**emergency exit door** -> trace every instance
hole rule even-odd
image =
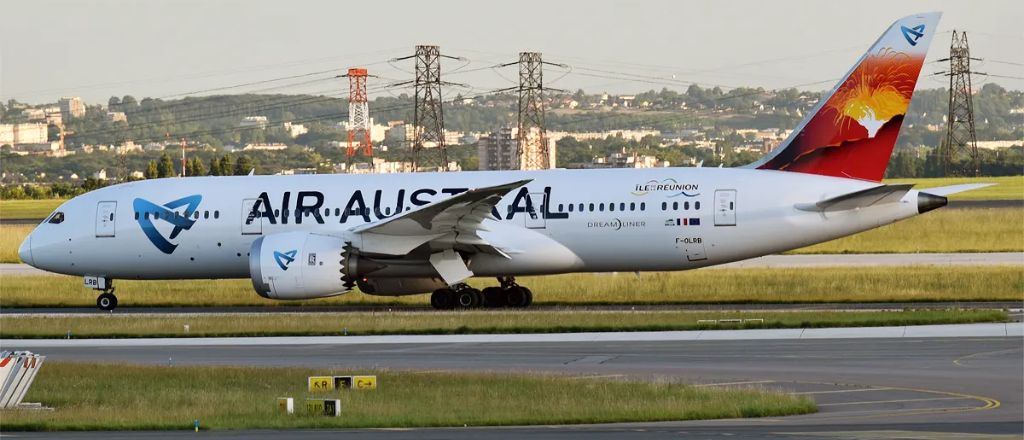
[[[98,203],[96,214],[95,237],[114,237],[116,228],[115,227],[116,211],[117,201],[103,201]]]
[[[736,190],[728,189],[726,190],[715,190],[715,226],[736,226]]]

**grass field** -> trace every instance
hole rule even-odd
[[[815,311],[783,312],[587,311],[492,311],[426,312],[262,314],[257,316],[220,315],[152,316],[126,315],[57,316],[0,316],[0,338],[64,338],[69,334],[76,338],[285,336],[420,334],[563,333],[568,332],[693,330],[702,329],[860,327],[992,322],[1005,322],[1009,317],[1004,311],[928,310],[922,311],[878,312],[866,311],[837,312]],[[707,323],[700,320],[740,319],[748,321],[739,323]]]
[[[639,279],[633,274],[574,274],[543,277],[521,277],[518,282],[531,288],[537,304],[666,304],[709,303],[898,302],[939,301],[1018,301],[1024,299],[1024,272],[1017,266],[940,267],[936,266],[881,267],[800,269],[718,269],[677,272],[642,273]],[[360,305],[427,305],[429,296],[421,295],[393,298],[366,295],[354,292],[336,297],[303,301],[278,301],[263,299],[255,294],[249,280],[153,281],[116,281],[121,306],[285,306]],[[0,304],[4,307],[38,307],[95,306],[96,292],[83,288],[81,278],[58,276],[5,276],[0,284]],[[473,286],[482,287],[496,284],[492,279],[472,280]]]
[[[697,387],[674,383],[577,378],[563,376],[478,373],[421,373],[381,371],[336,371],[290,368],[147,366],[46,362],[25,399],[53,407],[54,411],[0,411],[0,423],[5,432],[31,430],[190,430],[197,419],[202,429],[469,426],[601,423],[781,416],[815,412],[815,405],[810,398],[751,388]],[[337,417],[303,415],[307,376],[333,374],[377,374],[378,390],[329,393],[327,397],[341,399],[342,415]],[[295,415],[278,413],[276,401],[278,397],[295,397]]]
[[[1017,200],[1024,199],[1024,176],[1007,176],[1003,177],[982,177],[976,178],[972,177],[958,178],[922,178],[900,179],[887,179],[883,182],[888,184],[903,183],[912,183],[916,184],[914,188],[919,190],[934,187],[968,183],[996,183],[993,186],[951,195],[950,200]]]
[[[1020,208],[940,210],[856,235],[793,251],[791,253],[879,253],[918,252],[926,253],[945,252],[995,252],[1024,251],[1024,209]],[[0,263],[19,263],[17,249],[34,225],[0,225]]]
[[[45,199],[41,200],[0,200],[0,219],[41,219],[46,217],[62,203],[66,200],[63,199]]]
[[[21,263],[17,253],[18,248],[25,238],[32,230],[36,226],[32,225],[0,225],[0,263]]]
[[[844,253],[932,253],[955,252],[997,252],[1024,251],[1024,208],[1001,208],[997,209],[941,209],[865,232],[789,252],[799,254]]]

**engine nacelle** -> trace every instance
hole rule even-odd
[[[249,256],[250,275],[256,292],[263,297],[273,299],[308,299],[334,296],[350,291],[354,285],[347,273],[347,267],[351,265],[346,263],[347,253],[345,240],[341,237],[305,232],[287,232],[267,235],[259,238],[252,243]]]
[[[398,277],[396,278],[370,278],[358,280],[358,285],[361,291],[366,294],[384,296],[392,296],[409,295],[429,292],[449,286],[443,279],[432,277]]]

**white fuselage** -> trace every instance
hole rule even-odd
[[[249,278],[248,252],[253,241],[262,235],[293,231],[342,234],[353,228],[470,189],[532,178],[523,190],[514,190],[503,198],[486,224],[485,238],[509,253],[508,259],[486,254],[466,262],[476,276],[524,275],[576,272],[683,270],[740,260],[806,246],[880,226],[918,214],[917,191],[909,191],[900,202],[830,213],[802,211],[793,207],[879,185],[871,182],[798,173],[744,169],[668,168],[648,169],[565,170],[353,175],[253,176],[173,178],[133,182],[103,188],[69,200],[57,209],[64,215],[63,223],[41,223],[20,251],[31,265],[56,273],[124,279]],[[201,196],[190,228],[173,233],[173,221],[149,219],[149,206],[159,206],[194,195]],[[273,216],[246,218],[261,197],[273,207]],[[142,226],[147,223],[174,248],[162,250]],[[302,216],[294,215],[299,202],[307,208]],[[400,276],[430,276],[413,270]],[[183,216],[186,206],[169,209]]]

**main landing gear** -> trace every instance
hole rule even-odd
[[[532,302],[533,295],[529,289],[518,285],[513,277],[497,277],[501,287],[488,287],[481,290],[472,287],[464,283],[459,283],[452,286],[434,291],[431,296],[431,304],[434,308],[439,310],[483,308],[499,308],[503,307],[524,308],[529,306]]]

